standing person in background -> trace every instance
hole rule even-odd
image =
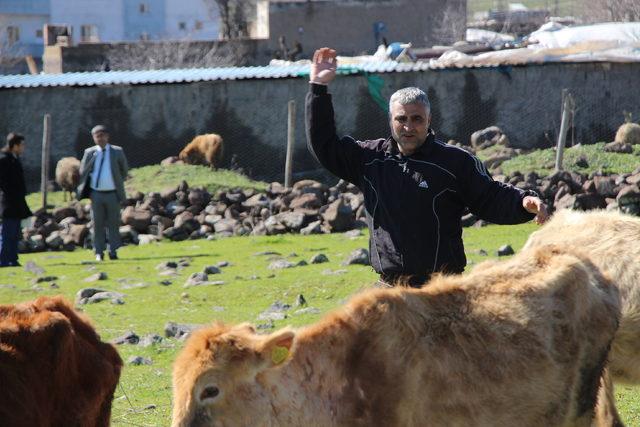
[[[93,224],[93,242],[96,260],[101,262],[104,258],[104,253],[106,246],[105,236],[106,238],[105,227],[108,231],[109,251],[110,260],[118,260],[117,251],[121,244],[119,232],[120,218],[120,205],[125,199],[124,182],[128,172],[127,160],[121,147],[109,144],[110,135],[105,125],[97,125],[90,131],[96,145],[85,150],[80,166],[80,183],[77,190],[79,200],[88,196],[91,200],[91,208]]]
[[[7,144],[0,156],[0,213],[2,217],[0,252],[0,267],[15,266],[20,266],[18,259],[18,243],[20,239],[21,220],[30,217],[32,213],[25,200],[26,192],[26,187],[23,170],[20,158],[25,148],[24,136],[16,133],[9,133],[6,139]]]
[[[461,273],[466,265],[462,236],[461,217],[466,208],[481,218],[496,224],[516,224],[535,219],[538,224],[544,222],[547,217],[546,206],[534,192],[522,190],[493,180],[480,160],[466,151],[437,140],[431,125],[430,103],[424,91],[414,87],[400,89],[391,96],[389,104],[390,135],[376,140],[358,141],[349,136],[337,137],[332,100],[327,88],[335,77],[337,65],[335,49],[323,48],[315,52],[310,69],[310,85],[306,100],[306,130],[309,149],[323,166],[337,176],[358,186],[363,193],[370,236],[370,263],[380,276],[379,286],[392,286],[399,284],[420,287],[434,272]]]

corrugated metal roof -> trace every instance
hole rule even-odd
[[[0,75],[0,88],[18,88],[41,87],[126,85],[173,83],[182,83],[219,80],[292,78],[307,76],[309,72],[309,65],[291,65],[289,66],[233,67],[221,68],[185,69],[146,70],[134,71],[81,72],[57,74],[21,75]],[[338,74],[378,73],[418,71],[429,69],[429,62],[401,63],[394,61],[372,62],[374,61],[338,67]]]

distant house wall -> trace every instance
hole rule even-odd
[[[296,41],[301,43],[307,56],[311,55],[315,49],[325,46],[335,47],[341,55],[358,55],[364,52],[374,53],[381,38],[375,38],[374,24],[378,23],[380,36],[385,36],[388,41],[412,42],[414,46],[429,46],[464,39],[466,16],[466,0],[450,0],[446,2],[438,0],[423,0],[355,1],[339,2],[326,0],[305,2],[299,1],[278,1],[269,3],[269,36],[272,49],[278,49],[278,37],[284,36],[290,48]]]
[[[124,40],[134,41],[139,40],[153,40],[162,39],[164,35],[165,25],[165,0],[124,0]]]
[[[7,41],[7,30],[9,26],[15,27],[19,27],[19,40],[8,53],[17,56],[31,55],[37,57],[41,57],[43,50],[43,44],[41,32],[45,23],[47,22],[49,11],[49,0],[33,0],[29,1],[19,0],[2,0],[0,3],[0,45],[4,45]]]
[[[181,39],[196,40],[215,40],[219,38],[219,16],[217,8],[213,7],[207,7],[207,4],[214,4],[213,0],[207,2],[204,0],[166,0],[165,13],[165,26],[164,33],[166,39],[170,39],[177,40]],[[184,22],[184,29],[181,27]]]
[[[267,180],[283,180],[287,133],[287,101],[296,100],[297,108],[294,159],[294,176],[298,178],[314,176],[321,168],[306,150],[304,124],[304,101],[308,88],[307,78],[296,78],[245,80],[221,80],[208,82],[90,87],[43,87],[0,90],[0,136],[12,131],[24,133],[28,141],[25,165],[31,188],[35,188],[39,179],[40,147],[43,114],[52,113],[52,163],[64,156],[79,156],[92,144],[89,131],[97,123],[107,124],[112,130],[113,142],[123,146],[132,167],[157,163],[167,156],[176,155],[189,140],[199,133],[217,132],[226,140],[223,167],[241,167],[252,177]],[[612,141],[619,125],[624,122],[623,111],[631,112],[634,118],[640,117],[640,87],[635,83],[640,72],[640,63],[557,63],[531,66],[452,69],[377,74],[383,81],[382,96],[388,98],[396,89],[412,85],[422,87],[430,97],[434,128],[439,138],[467,141],[473,131],[492,125],[500,125],[515,147],[550,146],[556,142],[560,124],[561,93],[565,87],[572,93],[576,102],[576,116],[568,136],[568,144]],[[359,139],[385,137],[389,135],[387,114],[371,97],[367,75],[338,76],[330,88],[334,102],[338,134],[350,134]]]
[[[51,9],[50,22],[54,24],[65,24],[72,27],[73,38],[73,42],[76,43],[80,41],[81,29],[83,25],[94,25],[97,27],[98,37],[100,41],[108,41],[123,40],[125,36],[124,7],[123,0],[50,0],[51,4]]]

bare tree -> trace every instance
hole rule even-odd
[[[145,42],[117,44],[107,53],[108,69],[113,70],[137,70],[183,68],[202,68],[246,65],[250,47],[240,41],[175,41],[171,42]]]
[[[220,37],[227,40],[233,39],[246,38],[250,36],[250,25],[255,19],[257,0],[203,0],[209,9],[211,16],[219,16],[220,22]]]
[[[465,7],[462,2],[446,2],[448,3],[443,12],[441,18],[437,19],[432,34],[433,40],[425,40],[425,42],[449,45],[461,40],[465,40],[466,22],[466,16]]]
[[[585,22],[627,22],[640,21],[640,0],[585,0],[583,18]]]

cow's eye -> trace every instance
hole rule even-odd
[[[212,399],[218,396],[219,394],[219,390],[217,387],[213,386],[206,386],[202,391],[200,396],[200,400],[202,401],[208,399]]]

